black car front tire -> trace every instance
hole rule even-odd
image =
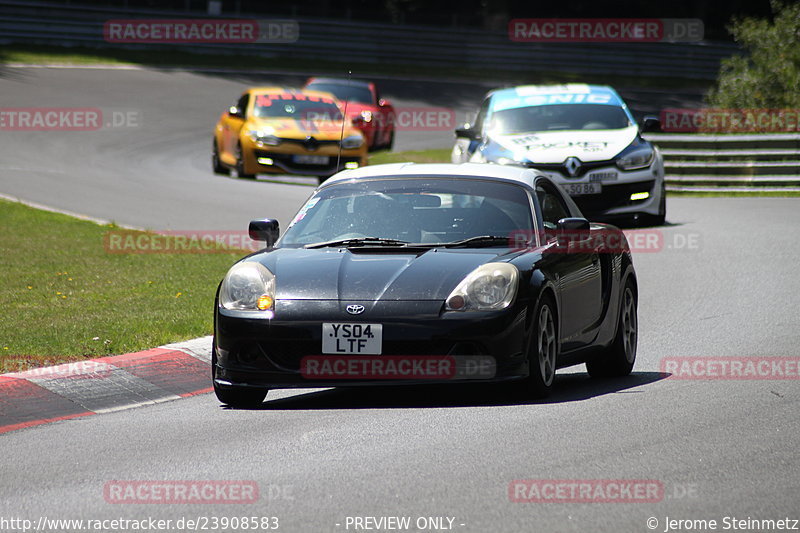
[[[531,326],[531,335],[528,341],[528,353],[529,373],[528,377],[523,383],[523,393],[536,399],[547,397],[551,392],[555,376],[558,353],[556,308],[553,300],[548,294],[542,297],[536,308]]]

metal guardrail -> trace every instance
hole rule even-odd
[[[800,134],[731,134],[725,135],[679,134],[650,134],[645,137],[660,147],[665,163],[667,190],[683,192],[727,191],[787,191],[800,192]]]
[[[612,73],[633,76],[654,76],[702,79],[714,79],[718,72],[720,60],[740,50],[733,44],[707,42],[685,43],[512,43],[504,31],[413,26],[304,18],[299,18],[300,36],[296,43],[209,44],[205,43],[187,45],[155,44],[125,45],[140,48],[179,49],[202,53],[254,55],[291,59],[332,60],[446,68],[453,67],[492,71],[557,71],[590,74]],[[10,43],[61,44],[106,47],[117,46],[103,41],[103,24],[106,20],[124,18],[205,18],[206,13],[126,9],[32,1],[0,0],[0,41]],[[241,14],[236,14],[235,18],[265,18]]]

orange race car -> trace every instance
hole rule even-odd
[[[343,116],[339,102],[329,93],[310,90],[288,89],[277,87],[259,87],[247,90],[234,105],[222,114],[215,128],[212,152],[212,165],[215,173],[228,174],[232,168],[240,178],[253,178],[260,173],[279,173],[317,176],[320,182],[341,170],[358,168],[367,164],[367,145],[364,137],[354,123],[360,119],[343,121]]]

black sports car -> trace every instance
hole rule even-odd
[[[585,363],[591,376],[627,375],[634,365],[637,341],[637,280],[624,234],[613,226],[589,223],[563,189],[537,171],[517,167],[470,164],[391,164],[341,172],[322,184],[301,208],[280,240],[277,220],[258,220],[250,223],[250,237],[266,242],[267,248],[243,258],[230,269],[216,292],[212,374],[214,389],[221,403],[244,406],[261,404],[270,388],[317,387],[514,380],[534,397],[544,396],[551,390],[556,368]]]

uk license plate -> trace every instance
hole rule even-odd
[[[306,155],[300,154],[293,156],[293,162],[300,164],[325,165],[329,164],[329,156],[310,155]]]
[[[350,323],[322,323],[322,354],[344,354],[377,355],[382,354],[382,324]]]
[[[573,183],[571,184],[566,184],[564,187],[567,193],[571,196],[585,195],[592,194],[600,194],[602,191],[602,185],[599,183]]]

